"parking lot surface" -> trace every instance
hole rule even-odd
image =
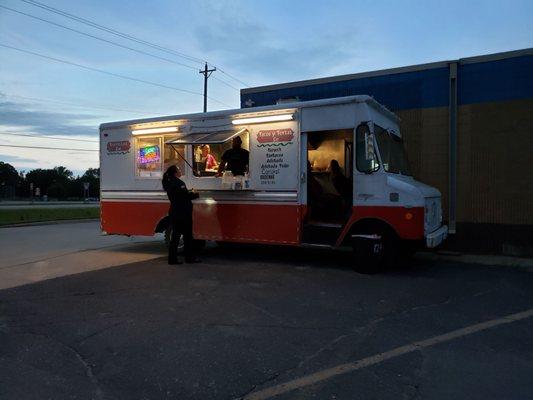
[[[313,399],[533,399],[533,312],[533,276],[530,269],[419,260],[379,275],[360,275],[350,270],[350,254],[280,247],[234,246],[207,248],[200,264],[169,266],[160,258],[62,277],[0,291],[0,399],[126,399],[234,399],[238,398]],[[344,365],[358,366],[346,372]],[[286,389],[289,382],[301,384]]]

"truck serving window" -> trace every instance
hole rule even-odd
[[[205,130],[198,128],[192,127],[192,131],[183,134],[178,137],[165,142],[175,147],[178,145],[192,145],[193,167],[194,175],[198,177],[212,177],[216,175],[218,171],[218,167],[221,162],[224,152],[232,147],[232,140],[237,137],[241,137],[241,148],[249,151],[249,134],[246,128],[237,129]]]
[[[185,145],[173,145],[165,144],[164,147],[164,168],[163,166],[164,171],[172,165],[176,165],[183,173],[185,173],[186,167],[184,159],[185,155]],[[170,140],[172,137],[165,137],[165,141]]]
[[[402,139],[394,133],[391,133],[377,125],[375,125],[374,129],[383,167],[386,172],[404,175],[411,175],[407,159],[404,148]]]
[[[138,177],[145,178],[158,178],[162,177],[162,167],[163,165],[162,160],[161,137],[141,138],[140,136],[136,141],[136,173]]]
[[[211,143],[204,143],[200,140],[197,144],[193,145],[194,163],[194,167],[195,175],[199,177],[205,177],[214,176],[218,171],[218,167],[221,162],[223,154],[232,147],[232,140],[234,136],[229,138],[223,143],[212,143],[225,138],[221,136],[219,139],[216,134],[207,137]],[[242,142],[241,148],[249,151],[249,138],[248,131],[245,131],[238,136],[241,138]]]

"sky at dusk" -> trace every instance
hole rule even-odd
[[[239,88],[255,86],[410,65],[533,47],[533,1],[310,1],[217,1],[53,0],[38,0],[41,3],[184,54],[186,58],[156,50],[80,23],[19,0],[0,0],[0,144],[48,147],[64,147],[89,150],[98,148],[98,125],[104,122],[202,111],[203,80],[197,70],[202,66],[197,60],[206,60],[227,73],[215,72],[209,82],[209,110],[239,107]],[[21,171],[63,165],[77,173],[98,165],[98,152],[0,147],[0,161],[9,162]],[[12,47],[87,67],[168,86],[164,88],[112,76],[19,51]],[[167,59],[158,59],[107,43],[13,11],[14,10]],[[76,141],[14,136],[14,133],[70,138]]]

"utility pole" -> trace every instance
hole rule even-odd
[[[208,65],[206,62],[205,65],[204,69],[198,72],[204,75],[204,101],[203,112],[207,112],[207,85],[208,79],[212,73],[212,72],[216,71],[216,67],[213,67],[213,69],[208,69]]]

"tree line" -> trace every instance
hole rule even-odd
[[[34,169],[28,172],[18,171],[11,164],[0,161],[0,198],[7,199],[39,197],[47,196],[49,198],[66,200],[65,199],[99,198],[100,184],[100,173],[99,168],[90,168],[85,171],[83,175],[74,176],[73,172],[62,166],[58,166],[51,169]],[[88,183],[88,190],[85,189]]]

